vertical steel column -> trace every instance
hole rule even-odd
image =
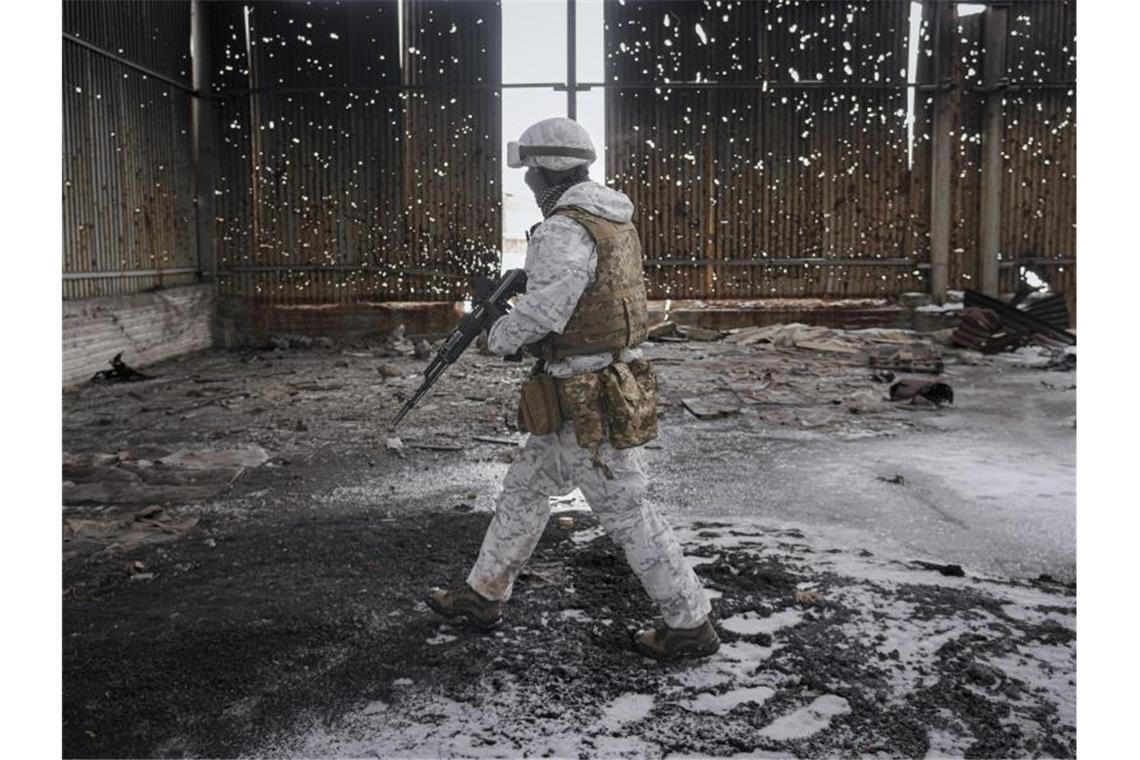
[[[567,116],[571,119],[576,119],[576,103],[577,83],[576,60],[576,0],[566,0],[567,5]]]
[[[930,233],[931,243],[931,288],[933,300],[940,304],[945,301],[948,283],[951,223],[952,179],[952,157],[955,91],[952,79],[956,11],[954,3],[942,0],[929,3],[932,17],[933,63],[933,82],[937,87],[934,93],[932,136]]]
[[[986,92],[983,118],[980,181],[979,257],[980,291],[992,297],[998,297],[1002,180],[1002,145],[1004,124],[1002,103],[1006,73],[1006,43],[1008,28],[1008,4],[994,3],[986,7],[984,19],[984,44],[983,85]]]
[[[214,237],[216,167],[217,161],[215,118],[211,96],[211,72],[208,12],[206,0],[192,0],[190,9],[191,17],[192,97],[191,104],[192,155],[194,171],[195,231],[198,268],[217,286],[217,258]]]

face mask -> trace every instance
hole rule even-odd
[[[540,191],[535,194],[536,201],[544,217],[548,217],[553,211],[558,201],[567,190],[577,184],[586,180],[573,180],[552,186]]]

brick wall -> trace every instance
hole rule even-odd
[[[109,368],[109,362],[115,354],[122,352],[124,361],[136,368],[178,355],[208,348],[212,343],[212,326],[215,301],[211,284],[203,284],[147,293],[63,302],[63,385],[68,386],[87,380],[97,371]]]

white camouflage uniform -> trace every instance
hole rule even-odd
[[[548,497],[580,488],[605,530],[624,551],[627,561],[671,628],[695,628],[704,622],[711,608],[706,595],[667,522],[644,499],[647,484],[638,448],[616,450],[605,444],[600,454],[613,473],[612,481],[590,462],[589,453],[577,444],[572,424],[567,421],[559,433],[543,436],[531,435],[516,461],[508,469],[494,517],[467,583],[486,599],[509,600],[515,578],[530,557],[550,516]],[[586,287],[593,281],[597,260],[594,243],[584,227],[572,219],[557,215],[547,219],[532,235],[526,254],[527,290],[510,313],[498,320],[488,335],[488,347],[497,354],[508,355],[552,332],[562,333]],[[570,187],[556,206],[572,205],[614,221],[628,222],[634,206],[626,195],[589,181]],[[614,361],[612,352],[572,357],[548,364],[547,371],[558,378],[603,369]],[[640,350],[624,350],[620,356],[624,361],[640,356]]]

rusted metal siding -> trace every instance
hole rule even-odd
[[[1075,293],[1075,262],[1076,258],[1075,3],[1060,1],[1011,3],[1004,69],[1008,84],[1000,92],[1003,120],[999,290],[1004,293],[1015,291],[1022,265],[1033,269],[1058,292]],[[953,187],[953,225],[950,283],[957,288],[977,288],[980,276],[979,219],[982,110],[986,95],[982,75],[984,56],[983,14],[958,19],[953,82],[959,99],[955,138],[957,146]]]
[[[1002,193],[1003,215],[1001,287],[1004,292],[1015,289],[1021,265],[1035,270],[1055,291],[1070,294],[1070,311],[1075,314],[1076,260],[1076,3],[1071,0],[1017,2],[1010,8],[1006,63],[1010,86],[1004,97],[1005,136],[1003,143],[1004,168]]]
[[[387,300],[448,300],[466,297],[471,273],[491,271],[498,263],[499,231],[498,147],[499,141],[499,9],[494,2],[408,3],[404,54],[401,62],[397,3],[388,2],[316,3],[259,2],[251,6],[247,47],[244,10],[226,7],[215,9],[220,154],[218,231],[222,294],[277,303],[346,303]]]
[[[632,196],[643,237],[652,293],[655,298],[836,295],[877,295],[922,288],[926,207],[907,167],[906,102],[906,54],[910,7],[906,2],[793,2],[708,4],[696,2],[606,4],[608,169],[613,185]],[[669,86],[665,81],[703,84]]]
[[[190,86],[191,82],[190,57],[190,2],[186,0],[64,0],[62,14],[64,35],[90,44]]]
[[[189,2],[104,2],[64,2],[63,83],[63,298],[67,300],[137,292],[197,282],[197,257],[193,235],[193,179],[190,128],[189,59]],[[158,75],[142,73],[133,63]]]
[[[474,0],[460,4],[443,0],[421,0],[406,5],[408,48],[404,64],[406,84],[410,85],[406,101],[405,184],[408,261],[412,269],[438,273],[424,277],[412,294],[430,299],[449,294],[462,297],[468,294],[473,275],[497,270],[501,245],[501,100],[497,88],[501,82],[501,8],[497,0]]]
[[[931,193],[948,192],[951,212],[948,280],[950,288],[977,288],[980,275],[981,124],[984,104],[982,14],[957,17],[946,70],[953,100],[951,182],[945,190],[931,187],[931,117],[935,79],[931,68],[930,3],[924,3],[915,93],[913,163],[908,169],[905,115],[910,3],[802,1],[769,3],[635,2],[607,3],[607,152],[612,183],[633,197],[645,241],[651,289],[659,298],[886,294],[929,288]],[[1011,4],[1006,69],[1001,289],[1013,290],[1022,264],[1031,265],[1059,291],[1075,290],[1075,2],[1014,2]]]

